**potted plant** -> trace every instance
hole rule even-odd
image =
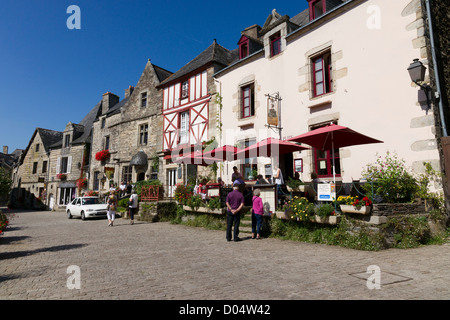
[[[258,174],[258,170],[255,168],[253,168],[250,173],[248,177],[248,180],[256,180],[256,178]]]
[[[341,211],[345,213],[349,213],[368,214],[371,212],[372,201],[367,197],[363,197],[363,199],[359,201],[358,197],[346,196],[348,197],[339,197],[337,202],[339,203]]]

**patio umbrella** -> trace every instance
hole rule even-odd
[[[173,161],[176,163],[192,164],[196,165],[207,166],[215,162],[219,162],[220,161],[218,158],[208,157],[204,155],[202,151],[195,151],[179,158]]]
[[[288,141],[304,143],[321,150],[332,150],[333,172],[333,179],[335,183],[335,169],[334,150],[342,147],[375,143],[382,143],[384,142],[367,136],[346,127],[340,126],[335,124],[331,124],[324,127],[319,128],[298,136],[288,139]]]
[[[238,148],[230,145],[225,145],[220,147],[219,147],[212,150],[204,153],[205,158],[206,157],[215,158],[219,160],[220,161],[232,161],[236,160],[236,153],[242,150]]]
[[[291,153],[296,151],[300,151],[308,149],[308,148],[297,144],[292,142],[287,141],[274,138],[267,138],[242,150],[237,152],[236,154],[238,158],[265,157],[276,157],[287,153]]]

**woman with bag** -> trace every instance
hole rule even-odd
[[[135,190],[133,190],[131,195],[129,199],[129,205],[130,221],[131,219],[130,224],[133,225],[134,223],[134,215],[138,206],[138,196]]]
[[[118,204],[118,201],[116,196],[115,195],[115,191],[110,191],[110,196],[109,196],[107,201],[108,205],[108,209],[107,213],[108,221],[109,222],[108,226],[113,226],[114,221],[115,219],[115,215]]]
[[[262,200],[260,196],[260,189],[255,189],[253,192],[254,195],[252,201],[253,205],[252,206],[252,239],[257,239],[261,239],[260,234],[260,232],[262,224],[264,212],[263,204]],[[256,238],[255,237],[255,230],[256,232]]]

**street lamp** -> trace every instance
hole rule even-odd
[[[420,59],[414,59],[412,63],[409,66],[407,70],[408,70],[410,77],[412,81],[413,82],[421,88],[425,90],[425,94],[426,96],[428,109],[432,108],[431,107],[430,105],[429,92],[431,91],[431,87],[429,85],[425,84],[424,83],[426,67],[418,60]]]

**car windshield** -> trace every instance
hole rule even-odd
[[[86,199],[82,199],[82,204],[85,205],[99,204],[100,202],[98,198],[84,198]]]

